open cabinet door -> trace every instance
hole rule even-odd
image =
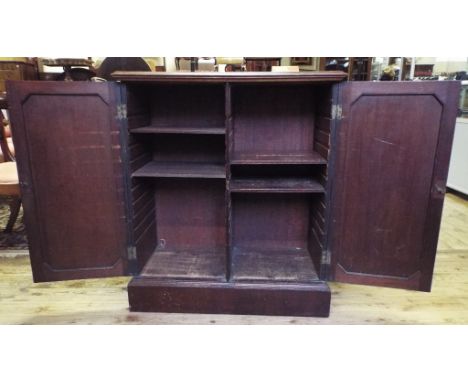
[[[352,82],[340,84],[338,105],[334,107],[335,127],[332,166],[333,182],[331,200],[330,239],[328,245],[331,264],[331,278],[337,281],[429,291],[431,284],[454,127],[456,117],[460,85],[456,81],[434,82],[406,82],[390,83]]]
[[[35,282],[124,275],[127,269],[127,238],[124,175],[120,127],[122,115],[119,115],[120,89],[116,83],[59,82],[18,82],[8,82],[7,93],[23,202],[33,276]]]

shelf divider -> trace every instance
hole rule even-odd
[[[226,130],[225,139],[225,149],[226,171],[226,179],[227,179],[225,191],[226,225],[226,274],[227,280],[230,280],[232,269],[232,245],[233,241],[232,226],[232,203],[231,194],[227,186],[232,176],[229,161],[230,154],[233,146],[233,133],[232,129],[233,125],[232,110],[232,89],[230,83],[225,83],[225,132]]]

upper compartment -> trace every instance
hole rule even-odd
[[[284,84],[278,85],[262,84],[257,86],[243,85],[232,86],[232,141],[229,158],[231,164],[325,164],[327,160],[314,150],[315,104],[315,100],[317,91],[316,87],[306,84],[294,85]]]
[[[321,125],[319,113],[321,99],[326,98],[326,102],[331,103],[331,84],[345,78],[347,74],[340,72],[286,73],[255,73],[251,72],[217,73],[191,73],[115,72],[113,77],[127,83],[128,129],[139,143],[152,142],[151,135],[164,146],[163,141],[175,142],[177,147],[183,135],[189,135],[187,144],[205,152],[209,142],[216,142],[221,154],[213,164],[222,165],[224,161],[224,134],[229,133],[225,141],[229,144],[226,158],[232,165],[280,164],[303,164],[308,165],[327,164],[327,150],[319,150],[328,134],[315,135],[316,128]],[[188,162],[199,162],[194,156]],[[219,135],[210,138],[206,135]]]
[[[266,138],[273,137],[274,141],[269,143],[261,142],[260,155],[265,151],[267,155],[272,151],[297,153],[305,158],[299,163],[323,163],[319,156],[309,149],[313,135],[308,135],[306,128],[313,128],[312,109],[310,104],[313,100],[309,90],[317,85],[326,85],[346,79],[346,73],[340,72],[287,73],[257,72],[206,73],[200,72],[191,73],[183,72],[166,73],[154,72],[118,72],[113,72],[113,77],[128,84],[128,117],[128,126],[131,133],[138,134],[207,134],[224,135],[234,111],[239,128],[239,134],[243,135],[242,128],[247,129],[254,124],[256,117],[265,114],[272,100],[280,109],[275,108],[272,120],[277,120],[269,129],[264,127],[268,134]],[[282,139],[277,137],[286,126],[294,130],[302,129],[301,136],[306,135],[304,142],[290,142],[283,147],[278,141]],[[243,147],[241,142],[237,146],[239,157],[246,151],[248,157],[251,149]],[[288,116],[298,112],[302,121],[297,120],[289,124]],[[235,93],[238,86],[247,85],[244,90],[239,90],[239,96],[231,94],[231,89]],[[262,126],[256,128],[251,134],[263,135]],[[258,95],[255,90],[249,90],[249,84],[258,84]],[[297,93],[292,87],[297,88],[306,89]],[[250,132],[245,132],[247,140]],[[265,157],[266,163],[276,163],[269,161]]]
[[[139,90],[144,89],[148,112],[146,122],[138,127],[130,126],[130,131],[134,133],[147,134],[208,134],[223,135],[225,131],[225,121],[224,86],[219,84],[205,85],[201,84],[191,85],[185,85],[181,84],[173,85],[162,84],[158,86],[138,86]]]

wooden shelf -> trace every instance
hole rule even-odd
[[[226,131],[224,127],[201,127],[163,126],[148,126],[144,127],[141,127],[129,130],[131,133],[138,134],[193,134],[216,135],[224,135]]]
[[[239,178],[237,179],[232,179],[229,183],[229,189],[231,192],[254,193],[260,193],[264,192],[271,193],[324,193],[324,187],[319,183],[313,179],[299,178]]]
[[[252,248],[234,247],[232,250],[232,272],[231,279],[236,282],[253,281],[297,282],[305,283],[318,281],[319,279],[311,259],[309,252],[305,249]]]
[[[326,164],[328,161],[316,152],[309,152],[311,153],[291,154],[283,154],[279,153],[271,154],[254,154],[250,153],[246,154],[240,153],[236,153],[230,161],[231,164]]]
[[[141,277],[153,277],[161,279],[194,280],[226,281],[226,252],[225,248],[210,249],[204,250],[191,248],[186,250],[172,250],[156,249],[150,259],[149,259],[141,273]]]
[[[146,164],[132,174],[132,177],[157,178],[218,178],[222,179],[226,177],[224,165],[219,164],[184,162],[155,162],[153,161]]]

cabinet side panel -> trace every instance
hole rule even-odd
[[[129,234],[132,245],[135,247],[137,264],[137,272],[140,272],[152,254],[156,246],[156,229],[155,214],[154,187],[152,183],[146,179],[132,178],[129,179],[130,189],[130,202],[131,206],[130,211],[131,226]],[[144,135],[137,135],[131,133],[133,129],[146,126],[150,123],[150,118],[151,112],[149,100],[150,89],[146,87],[137,85],[131,86],[125,86],[124,93],[124,97],[127,107],[126,130],[128,146],[128,153],[127,157],[129,172],[132,173],[151,161],[152,157],[151,150],[151,137]]]
[[[336,102],[337,85],[333,86],[315,86],[315,112],[314,135],[314,150],[327,160],[327,164],[318,169],[317,179],[325,189],[325,193],[314,198],[311,208],[310,221],[309,244],[309,249],[316,268],[322,279],[327,279],[329,271],[329,259],[326,250],[326,244],[328,236],[329,215],[330,211],[329,202],[330,197],[331,181],[329,174],[330,163],[333,161],[333,154],[331,144],[331,136],[335,122],[332,118],[332,104]]]

